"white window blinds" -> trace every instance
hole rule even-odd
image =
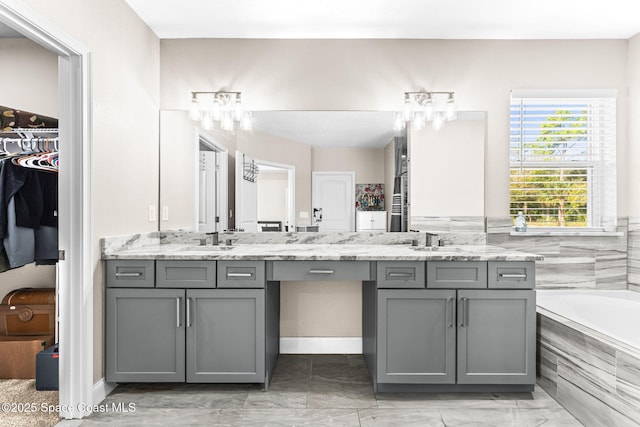
[[[560,227],[583,227],[616,230],[616,100],[614,91],[552,92],[514,91],[511,96],[510,113],[510,213],[513,219],[522,210],[529,226]]]

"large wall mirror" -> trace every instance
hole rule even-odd
[[[367,111],[255,111],[252,131],[227,132],[220,130],[205,131],[189,119],[186,111],[167,110],[161,112],[160,153],[159,230],[183,230],[220,231],[229,228],[242,229],[246,231],[307,230],[331,231],[330,224],[341,215],[342,205],[336,201],[334,206],[319,206],[312,196],[314,187],[322,189],[317,182],[330,182],[324,191],[331,194],[343,187],[373,188],[370,184],[383,185],[385,198],[378,208],[387,212],[387,227],[389,223],[395,170],[395,138],[399,134],[393,131],[393,112]],[[409,170],[411,216],[484,216],[484,153],[486,142],[486,113],[459,112],[457,121],[447,122],[444,128],[437,131],[429,128],[414,132],[409,125],[406,131],[411,162]],[[343,204],[356,204],[358,190],[354,188]],[[353,216],[353,211],[342,216]],[[351,220],[354,231],[357,224]]]

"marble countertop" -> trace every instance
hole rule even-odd
[[[197,246],[193,244],[173,244],[150,244],[114,250],[104,250],[102,256],[104,260],[125,259],[190,260],[265,260],[269,261],[284,260],[327,260],[350,261],[356,260],[369,261],[526,261],[542,260],[543,256],[486,245],[456,245],[428,248],[424,246],[412,247],[408,245],[362,244],[240,244],[229,247],[225,246]]]

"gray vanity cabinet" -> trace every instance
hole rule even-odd
[[[265,289],[198,289],[187,291],[186,331],[187,335],[187,382],[222,383],[253,382],[260,383],[265,381]]]
[[[535,336],[536,330],[535,319],[535,292],[531,290],[458,290],[457,373],[457,383],[462,384],[535,384]]]
[[[455,302],[456,290],[405,289],[401,290],[378,290],[377,383],[393,383],[446,384],[455,382],[455,355],[456,351]]]
[[[136,289],[108,288],[106,294],[106,382],[183,382],[185,378],[185,358],[184,300],[184,290],[174,289]]]
[[[106,381],[111,382],[176,382],[209,383],[267,383],[266,370],[272,371],[279,352],[278,344],[273,342],[279,331],[279,289],[277,284],[265,282],[264,262],[223,262],[223,268],[228,274],[220,284],[229,288],[216,288],[216,261],[156,261],[155,288],[146,289],[133,287],[141,281],[131,281],[132,287],[125,288],[111,277],[120,272],[124,279],[139,278],[138,272],[153,277],[153,261],[148,265],[119,260],[107,261],[107,283],[116,283],[115,287],[108,287],[106,291]],[[244,289],[241,282],[252,280]]]
[[[502,389],[513,391],[530,391],[535,383],[535,290],[535,265],[530,262],[472,262],[426,261],[426,282],[392,280],[400,270],[408,267],[402,262],[379,263],[376,282],[363,283],[363,351],[376,391],[408,391],[419,390],[466,391]],[[367,309],[371,304],[376,310]]]

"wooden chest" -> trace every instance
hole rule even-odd
[[[0,335],[14,336],[27,335],[55,335],[55,288],[25,288],[12,291],[4,297],[0,306]]]

